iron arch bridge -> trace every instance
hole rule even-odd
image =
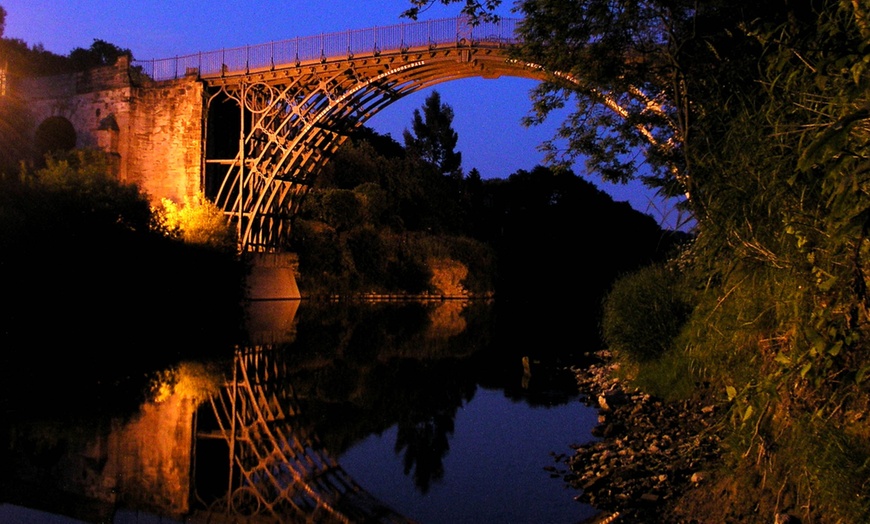
[[[241,249],[251,252],[276,252],[285,247],[293,216],[321,168],[355,128],[392,103],[412,93],[442,82],[471,77],[515,76],[543,80],[549,76],[540,67],[511,59],[509,48],[516,43],[516,18],[470,25],[465,17],[427,21],[327,34],[159,60],[134,62],[146,74],[158,82],[196,74],[206,87],[208,120],[205,131],[203,192],[221,208],[238,231]]]

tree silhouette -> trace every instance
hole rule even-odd
[[[83,71],[95,67],[114,64],[120,56],[125,55],[132,57],[132,52],[128,49],[124,49],[100,39],[95,39],[89,49],[80,48],[76,48],[71,51],[69,57],[74,69],[78,71]]]
[[[458,140],[458,135],[452,127],[452,123],[454,115],[452,108],[446,104],[442,104],[440,94],[434,90],[426,99],[421,113],[420,109],[414,109],[412,125],[413,134],[407,128],[403,133],[404,142],[408,153],[421,159],[435,167],[442,175],[461,176],[461,153],[454,150]]]

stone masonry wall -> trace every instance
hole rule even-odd
[[[201,189],[203,129],[204,114],[203,85],[192,76],[173,81],[137,89],[132,99],[128,132],[126,159],[126,180],[136,183],[155,201],[165,197],[180,203],[184,197],[196,194]]]
[[[120,180],[137,184],[154,202],[166,197],[180,203],[185,196],[192,196],[201,189],[203,128],[204,115],[203,84],[193,76],[167,82],[155,83],[131,73],[128,57],[121,57],[115,65],[102,67],[79,73],[21,80],[17,87],[26,99],[34,135],[39,124],[51,117],[62,117],[69,121],[76,131],[76,148],[97,148],[115,156],[116,174]]]

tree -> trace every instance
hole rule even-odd
[[[436,168],[441,174],[455,176],[460,175],[461,153],[455,151],[458,135],[452,127],[452,123],[454,115],[451,107],[446,104],[442,104],[440,94],[434,90],[426,99],[421,114],[420,109],[414,109],[412,125],[413,135],[410,130],[405,129],[403,136],[408,153],[423,160]]]
[[[550,162],[567,165],[582,158],[589,172],[598,172],[605,180],[623,182],[639,177],[666,196],[693,195],[696,183],[689,156],[694,153],[694,126],[707,90],[737,79],[729,77],[720,82],[715,77],[725,69],[744,68],[758,43],[746,30],[755,20],[789,16],[780,4],[775,2],[670,0],[613,2],[609,0],[522,0],[514,9],[524,16],[518,30],[522,44],[513,49],[515,59],[538,65],[552,74],[550,81],[541,83],[533,92],[533,115],[525,119],[527,126],[543,122],[555,109],[571,106],[573,110],[557,131],[556,136],[543,144]],[[480,17],[490,16],[501,1],[441,0],[441,4],[464,3],[463,12]],[[653,172],[641,176],[640,161],[644,161]],[[434,3],[412,0],[417,9]],[[703,145],[708,136],[702,136],[697,143]],[[752,84],[734,84],[738,89]],[[413,7],[405,16],[415,15]]]
[[[70,53],[69,58],[72,63],[75,70],[82,71],[95,67],[109,65],[114,65],[118,58],[124,54],[132,58],[132,52],[128,49],[124,49],[100,39],[95,39],[89,49],[77,48],[73,49]]]
[[[0,38],[2,38],[5,32],[5,27],[7,12],[1,5],[0,8]]]

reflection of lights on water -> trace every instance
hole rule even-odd
[[[186,400],[191,400],[198,404],[217,394],[223,381],[223,376],[218,368],[212,364],[197,362],[183,362],[176,367],[159,372],[152,381],[151,390],[151,402],[157,404],[164,403],[174,395]]]
[[[159,404],[164,402],[170,398],[173,393],[174,389],[173,385],[171,383],[164,381],[158,385],[154,394],[153,402]]]
[[[467,301],[461,300],[446,300],[439,303],[437,307],[430,313],[430,319],[431,323],[426,335],[435,338],[447,337],[461,334],[466,328],[466,322],[462,314],[467,305]]]

